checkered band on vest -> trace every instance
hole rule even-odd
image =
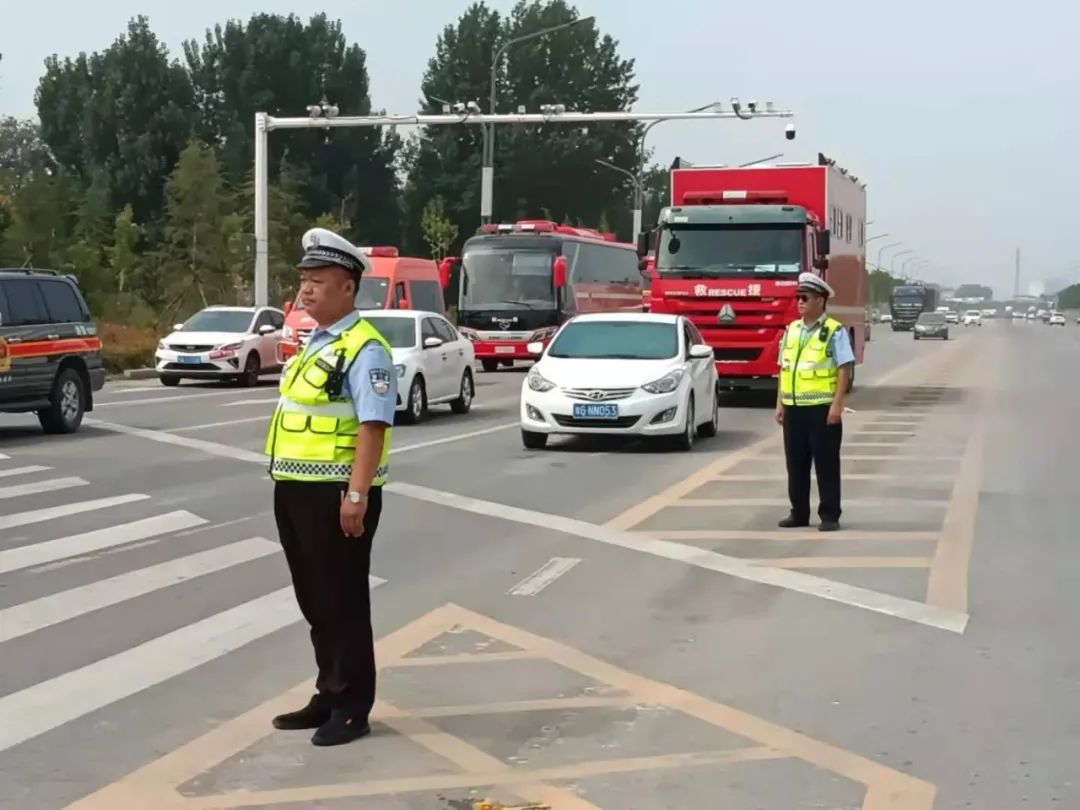
[[[338,479],[347,480],[352,472],[352,464],[341,464],[281,459],[274,458],[271,465],[271,474],[278,473],[283,475],[300,476],[306,476],[323,479]],[[388,472],[388,465],[382,465],[376,471],[376,478],[385,477]]]

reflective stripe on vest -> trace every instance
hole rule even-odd
[[[353,402],[346,398],[331,398],[325,388],[332,374],[339,367],[344,375],[368,342],[378,342],[392,357],[392,349],[380,333],[362,318],[326,346],[311,354],[295,356],[282,374],[279,389],[280,395],[266,441],[265,453],[271,457],[270,474],[274,480],[319,481],[347,481],[352,473],[357,432],[360,426]],[[379,487],[386,483],[393,428],[389,425],[385,431],[379,465],[371,483]]]
[[[839,370],[833,357],[829,356],[828,350],[835,331],[844,327],[841,323],[827,316],[821,326],[809,335],[804,346],[801,341],[802,321],[798,320],[790,324],[785,331],[781,353],[780,387],[782,404],[795,406],[832,404],[838,384]],[[820,340],[823,329],[827,335],[825,340]]]

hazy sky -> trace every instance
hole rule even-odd
[[[1080,10],[1075,4],[1040,0],[1005,5],[988,0],[915,0],[885,4],[836,0],[828,2],[719,3],[714,0],[579,0],[576,7],[619,41],[622,54],[636,59],[641,111],[679,110],[736,96],[773,101],[796,112],[797,140],[783,140],[784,121],[667,122],[654,128],[648,140],[664,163],[679,154],[696,163],[741,163],[782,151],[786,160],[812,160],[820,150],[868,183],[870,230],[891,233],[870,248],[898,239],[935,265],[925,276],[943,282],[986,281],[1002,292],[1011,292],[1014,248],[1021,247],[1023,282],[1059,277],[1072,266],[1079,281],[1080,89]],[[141,12],[177,57],[182,40],[200,36],[214,23],[262,11],[308,15],[322,11],[343,21],[346,34],[368,52],[373,103],[394,112],[415,112],[421,76],[440,30],[466,8],[469,0],[293,0],[77,0],[0,1],[0,114],[33,115],[33,92],[47,54],[73,55],[106,47]],[[514,0],[489,0],[490,6],[509,10]]]

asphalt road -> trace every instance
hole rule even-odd
[[[775,529],[786,510],[783,464],[769,402],[733,396],[725,405],[721,435],[683,454],[612,442],[558,441],[547,451],[524,451],[516,429],[521,370],[479,375],[475,410],[461,417],[438,407],[426,424],[396,428],[390,490],[372,564],[381,699],[373,737],[333,751],[313,749],[306,734],[272,732],[270,715],[307,698],[312,660],[276,540],[261,447],[276,391],[271,380],[255,390],[190,384],[167,390],[152,382],[111,384],[76,437],[42,437],[33,418],[0,416],[0,808],[467,808],[482,797],[575,810],[659,810],[678,807],[801,808],[998,808],[1079,806],[1074,770],[1080,745],[1073,713],[1080,675],[1072,461],[1080,456],[1070,405],[1080,397],[1075,368],[1080,328],[994,321],[934,344],[876,328],[845,420],[843,532]]]

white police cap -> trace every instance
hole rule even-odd
[[[342,237],[324,228],[312,228],[305,233],[301,240],[304,254],[297,267],[301,269],[309,269],[336,266],[340,266],[353,273],[361,274],[372,269],[369,260],[357,247]]]
[[[808,292],[824,296],[828,298],[835,296],[834,290],[820,277],[812,273],[806,272],[801,272],[798,278],[798,290],[801,292]]]

